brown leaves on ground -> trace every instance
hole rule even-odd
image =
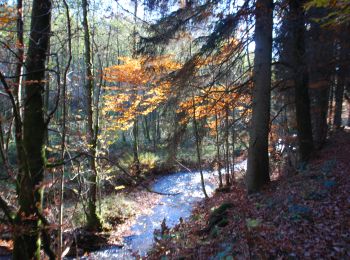
[[[193,212],[191,220],[176,227],[158,243],[148,258],[157,259],[165,255],[169,259],[177,258],[192,259],[207,259],[211,257],[215,259],[337,259],[350,259],[350,253],[350,136],[350,132],[338,132],[332,136],[330,140],[323,150],[317,153],[307,169],[300,170],[293,176],[284,176],[273,182],[260,193],[248,196],[243,185],[235,184],[230,193],[218,193],[211,198],[199,204]],[[210,231],[205,232],[210,214],[212,210],[227,202],[233,203],[234,207],[229,209],[227,217],[228,223],[225,227],[214,227]]]

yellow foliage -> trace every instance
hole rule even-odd
[[[180,64],[171,59],[171,56],[163,56],[152,59],[140,58],[133,58],[125,57],[119,58],[121,64],[109,67],[104,69],[103,74],[104,79],[109,82],[119,84],[116,86],[109,86],[104,89],[109,92],[104,98],[104,103],[103,112],[110,123],[109,130],[119,129],[124,130],[128,129],[133,125],[135,118],[140,115],[146,115],[152,112],[162,103],[166,101],[171,93],[171,83],[164,78],[169,73],[180,68]]]
[[[116,185],[115,190],[121,190],[125,188],[125,186],[123,185],[119,185],[121,186],[117,186]]]
[[[242,115],[248,111],[244,108],[244,104],[248,104],[250,101],[250,97],[247,95],[241,95],[233,91],[234,87],[225,86],[221,85],[216,85],[205,91],[202,91],[201,95],[196,95],[185,100],[180,103],[179,108],[177,112],[180,113],[181,112],[186,113],[187,116],[183,119],[181,123],[185,123],[191,118],[195,117],[197,120],[202,119],[207,119],[207,127],[209,128],[212,135],[215,135],[216,127],[216,119],[218,119],[219,123],[223,120],[227,112],[235,109],[236,113]],[[230,115],[228,115],[230,120],[231,120]]]
[[[103,111],[105,116],[109,123],[108,129],[113,130],[118,129],[125,130],[131,127],[138,116],[149,114],[168,99],[172,92],[172,88],[171,83],[167,80],[167,76],[172,72],[181,68],[181,64],[174,61],[171,56],[162,56],[152,59],[142,57],[140,58],[133,58],[125,57],[119,58],[120,64],[109,67],[104,69],[103,74],[104,79],[112,84],[104,89],[109,93],[104,97],[104,104]],[[251,101],[249,95],[241,95],[234,91],[238,86],[229,86],[217,84],[202,90],[191,97],[189,97],[180,103],[178,111],[186,114],[181,123],[187,122],[191,118],[195,117],[197,119],[208,118],[208,126],[211,130],[216,128],[216,122],[212,120],[217,116],[220,122],[228,111],[232,111],[235,108],[237,112],[242,114],[246,112],[245,104]],[[197,56],[195,59],[194,64],[197,69],[206,69],[213,65],[222,64],[229,60],[238,48],[242,48],[240,42],[234,38],[229,38],[221,47],[218,51],[204,58]]]
[[[9,24],[14,21],[16,21],[15,13],[15,9],[7,6],[8,5],[0,5],[0,28],[4,28],[5,27]]]

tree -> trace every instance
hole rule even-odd
[[[349,82],[347,74],[349,71],[350,66],[348,65],[349,59],[349,43],[347,42],[348,36],[342,34],[338,36],[339,45],[338,45],[340,49],[338,53],[339,53],[338,64],[339,68],[337,72],[337,79],[335,93],[335,104],[334,119],[333,123],[335,128],[338,129],[341,127],[342,123],[343,98],[345,90],[348,88]],[[338,29],[342,32],[346,30],[349,26],[344,25],[340,25]]]
[[[109,67],[104,69],[104,77],[107,82],[114,83],[120,83],[123,85],[111,86],[107,86],[105,89],[110,92],[104,97],[104,111],[108,119],[111,119],[110,130],[117,129],[126,130],[133,126],[137,117],[147,115],[156,109],[159,105],[167,100],[168,96],[171,92],[171,84],[163,77],[169,73],[175,70],[179,67],[178,63],[172,60],[170,56],[163,56],[150,60],[143,58],[131,58],[121,57],[120,60],[124,63]]]
[[[256,18],[255,25],[255,53],[253,75],[254,84],[252,106],[252,114],[249,147],[248,156],[247,174],[246,178],[247,186],[249,192],[254,192],[260,189],[262,186],[270,181],[269,172],[268,139],[270,116],[270,101],[271,79],[271,66],[272,44],[273,7],[273,0],[257,0],[256,5],[255,14]]]
[[[18,177],[18,187],[19,205],[20,207],[15,220],[18,224],[20,229],[15,233],[13,259],[40,259],[41,235],[44,220],[42,216],[43,188],[44,173],[46,165],[45,148],[45,136],[47,125],[44,117],[43,100],[42,95],[44,91],[45,77],[45,67],[50,35],[51,9],[51,0],[33,0],[31,20],[29,46],[27,51],[26,68],[24,110],[23,133],[23,156],[18,157],[24,161],[19,162],[20,170]],[[48,243],[46,236],[43,242]]]
[[[308,77],[305,56],[305,21],[303,9],[303,5],[304,1],[300,0],[291,0],[289,3],[290,13],[287,19],[290,19],[291,41],[292,41],[291,54],[291,65],[293,73],[292,79],[295,87],[295,96],[296,118],[299,147],[300,159],[301,163],[307,162],[309,160],[313,147],[312,130],[310,108],[310,100],[308,90]]]
[[[348,23],[350,19],[350,4],[348,0],[327,1],[321,0],[308,0],[310,1],[306,1],[305,6],[306,10],[309,10],[313,8],[326,8],[331,10],[329,13],[323,16],[316,19],[316,21],[323,24],[324,25],[331,26]]]
[[[309,74],[309,89],[311,104],[311,110],[312,128],[314,148],[317,149],[321,149],[326,141],[329,126],[327,122],[329,97],[332,75],[334,72],[334,65],[333,61],[334,54],[333,50],[334,42],[334,33],[330,29],[323,26],[317,20],[329,13],[329,10],[322,8],[310,8],[307,13],[307,20],[310,24],[310,28],[306,34],[306,52],[307,66]]]
[[[69,7],[66,0],[63,0],[63,2],[66,14],[67,22],[67,30],[68,38],[67,47],[68,57],[68,61],[63,74],[62,93],[61,102],[62,100],[62,128],[61,133],[62,131],[61,140],[61,159],[63,162],[65,157],[66,137],[66,131],[67,103],[66,105],[67,99],[67,76],[69,68],[71,64],[72,56],[72,50],[71,27],[71,21]],[[57,256],[60,260],[62,258],[63,244],[63,221],[64,199],[64,185],[65,179],[64,177],[65,167],[66,166],[62,165],[61,174],[59,181],[59,207],[58,218],[59,226],[58,235]]]
[[[87,100],[86,104],[87,110],[87,139],[89,154],[89,166],[91,173],[89,180],[90,182],[88,203],[87,222],[87,226],[89,229],[101,231],[102,229],[102,222],[100,217],[97,212],[97,188],[98,176],[95,157],[96,157],[96,147],[97,141],[95,137],[94,131],[93,114],[93,99],[94,85],[92,68],[91,51],[90,34],[88,20],[88,5],[87,0],[82,0],[83,17],[84,39],[85,52],[86,84],[85,88]]]
[[[205,184],[202,167],[201,154],[201,139],[202,139],[199,133],[198,121],[196,117],[196,107],[197,103],[195,100],[195,98],[193,94],[192,97],[192,102],[193,118],[192,116],[193,122],[193,126],[195,139],[196,147],[197,161],[200,174],[201,178],[201,184],[203,193],[206,199],[207,198],[208,198],[207,192],[206,191]]]

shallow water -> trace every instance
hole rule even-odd
[[[86,259],[134,259],[133,252],[143,256],[147,255],[147,251],[151,249],[154,242],[154,230],[159,229],[164,218],[168,227],[172,227],[179,223],[180,217],[186,220],[190,216],[194,203],[200,201],[204,196],[201,186],[200,172],[179,172],[170,175],[159,177],[153,184],[152,189],[158,192],[175,194],[177,195],[162,195],[162,198],[154,208],[152,213],[147,215],[142,215],[138,217],[135,224],[131,227],[132,235],[124,238],[124,245],[122,248],[116,247],[111,247],[91,253]],[[213,193],[216,185],[208,181],[210,177],[216,177],[217,173],[204,172],[204,176],[206,185],[206,190],[209,196]],[[235,166],[235,170],[246,169],[246,160]]]

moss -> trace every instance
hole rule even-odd
[[[226,202],[222,204],[212,212],[212,215],[216,215],[214,214],[218,215],[222,214],[228,210],[226,209],[233,208],[233,204],[229,202]]]
[[[225,202],[217,208],[210,214],[208,223],[207,230],[210,231],[214,226],[222,227],[226,226],[228,224],[227,215],[228,214],[227,210],[233,207],[233,204],[229,202]]]
[[[215,190],[217,192],[227,193],[230,192],[231,188],[228,186],[224,186],[226,187],[220,187]]]
[[[92,202],[94,201],[89,201],[89,212],[87,215],[87,222],[86,226],[88,230],[98,231],[102,231],[103,227],[103,222],[100,215],[97,212],[95,203]]]
[[[229,222],[227,218],[223,218],[220,222],[217,223],[217,226],[220,227],[226,227],[224,226],[228,225]]]

